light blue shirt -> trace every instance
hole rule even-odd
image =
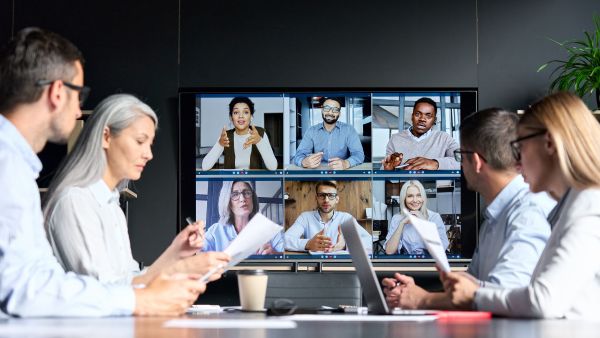
[[[237,236],[238,234],[234,225],[230,224],[224,225],[220,223],[215,223],[207,229],[205,236],[205,240],[203,248],[203,251],[224,251]],[[281,233],[277,233],[270,241],[271,246],[276,252],[281,253],[284,251],[283,239]]]
[[[135,305],[135,296],[131,285],[102,284],[94,278],[65,272],[53,255],[44,228],[38,188],[35,180],[42,168],[41,162],[30,146],[12,123],[0,114],[0,308],[3,313],[25,317],[52,316],[71,316],[75,317],[94,316],[131,315]]]
[[[323,222],[318,210],[307,211],[300,214],[294,223],[285,233],[285,244],[286,250],[295,251],[306,251],[306,244],[319,232],[325,228],[324,235],[332,239],[332,245],[336,244],[341,225],[349,219],[354,217],[348,213],[339,211],[335,211],[332,218],[327,222]],[[360,239],[368,253],[372,253],[372,236],[362,227],[358,227]]]
[[[358,134],[353,127],[345,123],[338,121],[332,131],[328,132],[325,128],[323,123],[312,126],[305,133],[294,157],[294,162],[297,166],[302,167],[302,162],[304,158],[313,153],[323,152],[322,163],[328,163],[329,159],[336,157],[348,161],[351,167],[362,164],[364,160],[364,152]]]
[[[520,287],[528,284],[535,267],[550,235],[550,226],[546,218],[556,203],[545,193],[535,194],[530,192],[528,184],[524,182],[523,178],[520,174],[512,180],[497,196],[487,208],[485,212],[485,220],[480,229],[478,244],[467,272],[484,282],[508,288]]]
[[[408,223],[403,227],[400,244],[396,253],[400,253],[401,248],[404,247],[408,254],[414,254],[419,255],[424,254],[426,247],[417,231],[412,224]],[[435,223],[443,246],[444,250],[448,248],[449,242],[446,233],[446,228],[439,213],[427,209],[428,217],[428,221]],[[398,214],[392,218],[386,239],[386,243],[390,239],[398,227],[400,223],[406,216]]]

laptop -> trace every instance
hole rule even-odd
[[[341,227],[347,248],[351,255],[353,264],[360,282],[367,305],[369,314],[390,315],[435,315],[439,311],[427,310],[408,310],[396,309],[390,310],[387,305],[384,295],[375,272],[372,266],[371,261],[361,241],[357,228],[359,225],[355,223],[354,219],[351,218],[343,223]]]

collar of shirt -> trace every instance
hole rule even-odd
[[[88,187],[99,204],[105,204],[118,203],[119,199],[119,191],[115,188],[112,192],[102,178]]]
[[[430,129],[425,133],[419,137],[416,137],[412,132],[412,125],[407,131],[409,136],[415,141],[418,142],[420,142],[430,137],[433,131],[434,130]]]
[[[506,208],[514,198],[517,193],[522,189],[527,186],[522,176],[518,174],[510,183],[505,186],[492,202],[486,209],[485,214],[486,219],[492,224]]]
[[[40,160],[31,147],[27,142],[23,136],[13,124],[7,119],[2,115],[0,115],[0,135],[3,135],[7,142],[12,145],[17,152],[22,155],[24,159],[28,164],[35,175],[36,179],[39,173],[42,169],[42,164]]]
[[[571,190],[570,187],[561,198],[558,202],[556,206],[552,209],[547,218],[549,224],[550,224],[551,228],[553,228],[556,223],[557,223],[563,207]]]
[[[337,121],[332,130],[333,132],[333,129],[341,129],[341,124],[343,124],[343,122]],[[325,129],[324,122],[323,122],[318,125],[320,127],[318,128],[327,132],[331,132],[332,131],[327,131],[327,129]]]
[[[324,225],[324,226],[333,221],[337,214],[334,209],[332,217],[328,220],[330,221],[324,222],[322,219],[319,211],[318,210],[314,210],[313,213],[318,222]]]

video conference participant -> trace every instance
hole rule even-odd
[[[322,115],[323,123],[315,125],[310,127],[303,136],[293,161],[295,165],[309,169],[314,169],[319,167],[322,163],[328,167],[336,170],[347,169],[363,163],[364,159],[364,152],[357,132],[352,126],[337,120],[340,116],[342,104],[342,100],[337,98],[324,98],[322,105]]]
[[[149,282],[145,288],[134,288],[130,285],[101,283],[94,278],[65,272],[54,256],[45,234],[38,187],[35,180],[43,166],[36,154],[42,150],[47,142],[64,143],[74,127],[76,119],[81,116],[81,106],[89,89],[83,86],[83,58],[81,52],[70,42],[57,34],[37,28],[25,28],[18,32],[11,41],[0,50],[0,148],[0,244],[0,310],[6,314],[23,317],[39,317],[62,316],[77,317],[135,315],[178,315],[183,313],[205,289],[204,285],[184,274],[173,276],[162,275]]]
[[[245,227],[253,216],[259,211],[259,204],[258,197],[250,182],[244,181],[236,180],[234,181],[224,181],[219,196],[218,206],[220,219],[207,230],[204,244],[203,251],[224,251],[237,236]],[[269,242],[264,244],[255,254],[260,255],[276,254],[284,252],[283,239],[281,234],[277,233]]]
[[[47,235],[55,255],[65,270],[92,276],[103,282],[113,282],[145,284],[162,272],[186,272],[204,274],[216,266],[229,260],[225,253],[196,254],[203,244],[204,224],[200,222],[190,225],[179,234],[155,262],[141,273],[137,262],[133,259],[125,215],[119,205],[119,190],[126,186],[128,181],[139,179],[145,166],[153,157],[151,148],[157,126],[157,116],[150,107],[133,96],[126,94],[116,94],[108,97],[98,105],[87,121],[77,142],[56,173],[47,194],[44,207]]]
[[[511,142],[516,160],[520,165],[524,177],[533,192],[547,191],[558,203],[548,217],[551,228],[551,234],[538,262],[534,269],[528,285],[514,288],[482,287],[465,276],[455,273],[441,274],[446,292],[451,294],[453,304],[459,308],[476,309],[510,317],[557,318],[597,320],[600,309],[600,261],[592,258],[600,255],[600,178],[600,125],[582,100],[572,93],[560,92],[545,97],[526,110],[519,123],[516,139]]]
[[[319,181],[316,185],[316,193],[315,197],[317,204],[317,210],[302,212],[293,225],[289,227],[285,234],[285,244],[286,250],[294,251],[334,252],[347,249],[341,230],[341,225],[350,218],[357,223],[355,218],[351,214],[336,210],[336,207],[339,202],[339,196],[337,190],[337,183],[333,181]],[[372,237],[363,227],[358,226],[360,238],[364,246],[369,253],[372,253]]]
[[[462,149],[456,151],[458,161],[462,163],[462,169],[469,189],[480,193],[486,203],[485,220],[480,228],[478,244],[466,273],[481,285],[508,287],[520,287],[528,284],[536,264],[550,235],[550,228],[546,217],[556,203],[545,194],[533,194],[517,170],[509,142],[515,139],[518,118],[516,114],[496,108],[491,108],[472,114],[463,121],[461,127],[461,139]],[[415,284],[411,277],[396,273],[395,278],[384,279],[383,283],[387,301],[390,306],[411,309],[419,308],[440,309],[453,309],[451,300],[446,293],[436,292],[428,292]]]
[[[268,138],[268,136],[263,128],[255,126],[252,122],[252,118],[255,112],[254,103],[247,97],[234,97],[229,104],[229,117],[235,128],[227,130],[224,126],[216,143],[202,161],[202,168],[204,171],[212,169],[217,162],[222,153],[224,156],[224,169],[261,169],[276,170],[278,165]]]
[[[437,104],[431,98],[423,97],[416,101],[413,108],[412,119],[412,126],[408,129],[392,135],[386,147],[386,156],[382,163],[383,170],[392,170],[401,165],[405,165],[402,170],[449,170],[460,169],[460,163],[455,160],[453,152],[460,147],[455,140],[448,134],[442,131],[430,130],[437,120]]]
[[[428,254],[425,245],[413,225],[409,222],[409,218],[403,214],[401,209],[400,213],[393,216],[386,238],[385,250],[387,255],[403,254],[416,255]],[[439,235],[444,248],[447,249],[449,242],[446,232],[446,228],[439,213],[433,211],[427,208],[427,198],[425,190],[421,182],[415,180],[411,180],[404,183],[400,192],[400,200],[409,213],[421,219],[427,220],[436,224]]]

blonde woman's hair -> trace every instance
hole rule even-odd
[[[404,183],[401,189],[400,194],[400,199],[401,207],[407,207],[405,202],[408,188],[412,186],[417,187],[420,193],[423,200],[423,203],[420,209],[421,214],[427,219],[429,218],[427,206],[427,198],[426,193],[424,187],[420,181],[416,180],[409,180]]]
[[[545,128],[555,143],[560,169],[570,186],[580,189],[592,187],[600,187],[600,125],[583,101],[576,95],[566,92],[557,92],[546,97],[532,105],[524,114],[519,125],[526,128]]]

